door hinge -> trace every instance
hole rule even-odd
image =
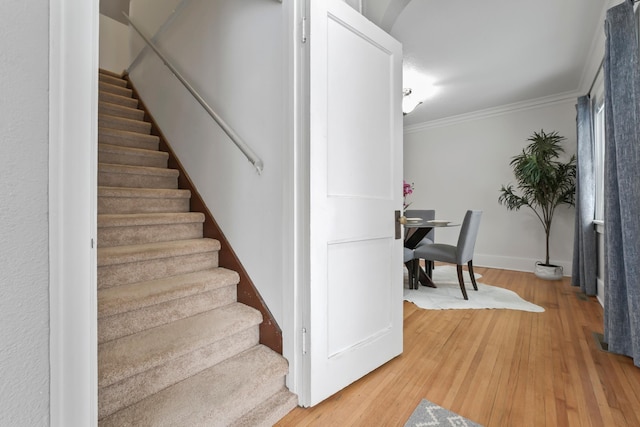
[[[307,18],[305,17],[302,18],[301,27],[301,41],[302,43],[306,43],[307,39]]]
[[[92,237],[91,240],[90,244],[92,249],[94,248],[94,240]]]
[[[302,328],[302,355],[307,354],[307,330],[306,328]]]

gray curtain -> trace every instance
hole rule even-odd
[[[632,2],[626,1],[608,10],[605,25],[607,39],[605,57],[605,132],[606,136],[605,151],[605,236],[606,276],[604,329],[606,342],[610,351],[632,357],[636,366],[640,367],[640,140],[640,78],[637,31]]]
[[[595,295],[597,288],[597,268],[596,235],[593,223],[595,215],[595,182],[594,159],[594,145],[592,121],[591,101],[588,96],[578,97],[577,110],[577,169],[576,192],[576,211],[572,276],[572,285],[580,287],[582,291],[588,295]]]

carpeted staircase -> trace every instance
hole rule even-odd
[[[139,110],[125,79],[101,70],[99,75],[98,224],[98,318],[99,426],[247,426],[272,425],[297,405],[297,397],[286,389],[285,381],[289,365],[283,357],[259,343],[259,325],[263,318],[259,311],[237,302],[238,273],[218,267],[218,240],[203,238],[203,214],[189,211],[190,191],[178,189],[178,171],[167,168],[168,153],[158,151],[159,137],[150,134],[151,124],[144,121],[144,110]]]

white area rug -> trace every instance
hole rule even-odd
[[[448,265],[436,267],[433,272],[433,280],[438,288],[431,288],[420,285],[418,290],[408,289],[408,279],[405,269],[405,279],[404,300],[414,303],[420,308],[437,310],[446,309],[509,309],[533,312],[545,312],[544,308],[526,301],[514,292],[506,289],[488,285],[477,282],[481,275],[475,274],[478,290],[474,291],[467,270],[463,273],[469,300],[464,300],[458,282],[456,268]]]

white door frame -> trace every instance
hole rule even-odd
[[[299,402],[304,403],[303,393],[308,380],[305,376],[303,360],[304,354],[302,333],[304,326],[303,313],[308,312],[305,308],[306,300],[304,296],[309,279],[309,229],[308,192],[309,184],[308,161],[308,126],[305,105],[309,105],[305,66],[307,54],[306,45],[303,40],[303,28],[302,21],[306,14],[306,0],[291,0],[283,2],[284,41],[285,51],[283,67],[285,83],[284,87],[288,89],[284,127],[288,130],[286,151],[287,155],[285,182],[283,228],[286,232],[283,258],[284,280],[283,297],[283,356],[289,361],[289,372],[287,376],[287,387],[294,393],[299,395]]]
[[[97,295],[96,262],[97,184],[97,138],[99,1],[93,0],[80,2],[69,0],[50,0],[49,59],[49,250],[50,269],[49,276],[50,302],[50,426],[97,426]]]

